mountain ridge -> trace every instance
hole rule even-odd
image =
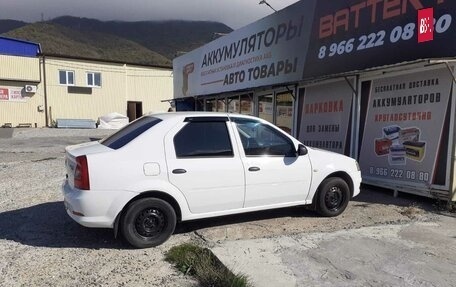
[[[134,42],[107,34],[103,34],[95,32],[87,33],[81,33],[54,23],[41,22],[28,25],[22,27],[8,32],[2,35],[17,39],[40,43],[43,54],[49,54],[63,56],[76,57],[100,60],[117,61],[150,65],[171,66],[171,61],[165,57]]]
[[[100,60],[121,61],[132,63],[151,65],[172,66],[171,60],[178,54],[188,52],[201,46],[211,41],[220,33],[225,34],[233,30],[222,23],[207,21],[166,20],[160,21],[137,21],[133,22],[123,21],[102,21],[95,19],[67,16],[62,16],[49,21],[32,23],[12,20],[0,20],[0,27],[4,27],[1,34],[3,36],[40,43],[44,53],[73,57],[91,58]]]

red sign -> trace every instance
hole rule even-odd
[[[428,8],[424,9],[418,10],[418,25],[419,29],[418,34],[418,43],[426,42],[428,41],[432,41],[434,38],[434,27],[433,23],[434,19],[434,13],[433,8]]]
[[[4,88],[0,88],[0,100],[9,100],[9,90]]]

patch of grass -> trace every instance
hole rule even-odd
[[[211,250],[192,244],[184,244],[171,248],[165,255],[165,259],[172,264],[179,270],[185,274],[194,276],[202,286],[207,287],[245,287],[253,286],[248,282],[248,278],[242,274],[235,274],[230,270],[213,254]]]

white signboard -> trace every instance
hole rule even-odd
[[[361,166],[363,179],[370,180],[408,183],[415,186],[429,187],[435,183],[437,165],[442,165],[440,170],[446,171],[446,164],[438,161],[439,153],[448,142],[441,142],[449,103],[452,80],[448,70],[441,69],[400,76],[384,78],[372,81],[359,162]]]
[[[353,95],[353,91],[347,82],[344,80],[336,82],[322,85],[307,87],[303,106],[301,128],[299,135],[299,140],[306,145],[336,152],[344,155],[349,140],[347,136]]]
[[[27,98],[23,96],[25,92],[23,88],[9,88],[1,87],[0,90],[0,101],[20,102],[27,102]]]
[[[177,98],[250,88],[260,86],[296,81],[301,80],[307,53],[308,41],[310,36],[315,6],[315,1],[302,1],[293,5],[294,9],[283,10],[231,33],[183,56],[177,58],[173,61],[174,75],[174,97]]]
[[[9,91],[9,101],[18,102],[26,102],[26,98],[23,93],[25,93],[24,89],[22,88],[10,88]]]

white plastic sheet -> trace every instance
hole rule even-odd
[[[119,129],[125,126],[129,123],[129,121],[128,117],[121,114],[117,113],[114,112],[100,117],[99,120],[99,124],[98,128],[101,129]]]

